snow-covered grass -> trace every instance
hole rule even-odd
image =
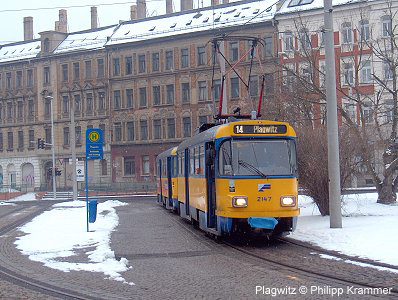
[[[29,201],[36,200],[36,193],[32,192],[28,192],[30,193],[26,193],[17,197],[10,199],[8,200],[11,201],[15,202],[22,201]]]
[[[112,231],[117,227],[119,221],[114,207],[127,204],[113,200],[98,204],[97,219],[95,223],[90,224],[90,233],[86,229],[86,205],[84,201],[74,201],[61,203],[54,205],[52,211],[47,211],[19,229],[27,235],[18,238],[15,243],[17,247],[24,255],[28,255],[31,260],[41,262],[48,267],[66,272],[73,271],[81,271],[102,272],[110,279],[127,283],[120,273],[127,270],[127,259],[123,258],[119,261],[115,259],[114,253],[110,247],[110,239]],[[80,258],[83,252],[85,259]],[[79,258],[75,257],[79,254]]]
[[[299,196],[299,200],[301,211],[296,231],[290,237],[299,240],[305,241],[329,250],[334,250],[348,255],[366,258],[394,265],[398,265],[398,257],[394,249],[398,249],[398,238],[396,237],[398,226],[398,205],[385,205],[376,203],[377,199],[377,193],[345,195],[342,199],[343,229],[331,229],[330,224],[329,217],[322,217],[311,197]]]

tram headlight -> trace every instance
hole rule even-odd
[[[232,198],[232,206],[238,208],[243,208],[248,206],[248,197],[244,196],[236,196]]]
[[[280,200],[281,204],[281,206],[290,207],[292,207],[296,205],[296,197],[292,196],[282,196]]]

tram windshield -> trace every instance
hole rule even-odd
[[[296,175],[297,170],[296,159],[296,152],[294,140],[274,139],[268,139],[266,140],[234,140],[224,142],[221,146],[219,154],[219,171],[220,175],[229,176],[260,176],[262,177],[280,175]]]

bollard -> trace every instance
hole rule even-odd
[[[89,203],[89,223],[94,223],[96,221],[97,207],[97,200],[90,200]]]

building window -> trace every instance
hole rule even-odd
[[[199,126],[200,126],[207,123],[207,116],[199,116]]]
[[[147,106],[146,88],[147,87],[141,87],[143,88],[139,88],[140,102],[140,107],[142,108]]]
[[[68,82],[68,64],[63,64],[62,67],[62,81],[64,82]]]
[[[173,51],[167,51],[165,52],[166,66],[165,65],[166,69],[167,70],[172,70],[174,66],[173,59]]]
[[[154,139],[159,140],[157,139],[161,139],[161,121],[160,119],[156,119],[153,121],[154,131]]]
[[[80,80],[80,63],[78,62],[74,63],[73,64],[73,79],[76,81]]]
[[[43,75],[43,83],[46,85],[50,84],[50,67],[46,66],[48,67],[44,67],[43,72],[44,72]]]
[[[52,139],[51,128],[45,128],[45,142],[49,144],[53,143],[52,142]]]
[[[100,163],[101,163],[101,174],[102,176],[106,176],[108,172],[107,171],[107,161],[104,159],[102,159]]]
[[[138,57],[139,69],[139,73],[142,73],[146,72],[146,68],[145,55],[139,55]]]
[[[361,82],[364,83],[368,83],[372,81],[372,74],[371,76],[372,71],[371,67],[371,63],[370,61],[366,61],[361,64]]]
[[[50,117],[51,113],[51,100],[49,99],[45,99],[44,112],[46,118]]]
[[[250,76],[249,87],[249,93],[251,97],[255,97],[258,96],[258,76]]]
[[[34,70],[30,69],[28,70],[27,71],[27,86],[29,87],[33,87],[33,71]]]
[[[80,95],[74,95],[74,110],[75,114],[80,114],[81,110],[81,100]]]
[[[125,57],[125,74],[127,75],[131,75],[133,73],[133,69],[132,58],[130,55],[129,57]]]
[[[189,83],[182,83],[181,87],[182,93],[182,103],[189,103],[190,101],[190,88]]]
[[[3,143],[3,133],[0,132],[0,151],[3,151],[3,146],[4,148]]]
[[[135,175],[135,158],[133,157],[124,157],[124,176],[131,176]]]
[[[28,148],[34,148],[32,149],[36,148],[34,146],[35,141],[34,134],[34,130],[32,129],[30,129],[28,133],[29,137],[29,144]]]
[[[81,128],[82,127],[79,126],[75,127],[75,144],[80,146],[82,143],[82,139]]]
[[[230,54],[229,56],[231,61],[237,61],[239,57],[239,46],[238,42],[231,42],[229,43],[230,49]]]
[[[32,100],[28,100],[28,116],[31,118],[35,117],[34,116],[34,101]]]
[[[101,59],[97,59],[97,77],[99,78],[103,78],[105,73],[104,63],[104,59],[100,58]]]
[[[8,102],[7,105],[7,117],[9,122],[11,122],[13,118],[13,108],[12,110],[13,104],[10,102]]]
[[[206,54],[205,48],[203,45],[202,47],[198,47],[197,50],[197,62],[198,66],[203,65],[205,65],[206,61],[206,56],[205,58]]]
[[[92,113],[93,111],[93,97],[92,93],[88,93],[86,96],[86,110],[88,113]]]
[[[63,112],[65,114],[69,113],[69,98],[70,97],[66,96],[61,97],[63,98],[62,102]]]
[[[175,138],[175,120],[174,118],[170,118],[168,119],[167,120],[167,137],[170,138]]]
[[[214,80],[213,83],[213,96],[216,101],[219,100],[220,100],[221,88],[221,81],[219,78],[218,80]]]
[[[239,78],[231,78],[231,98],[239,98]]]
[[[364,103],[363,108],[362,106],[363,110],[364,122],[365,124],[369,124],[373,123],[373,111],[371,105],[371,103]]]
[[[119,76],[120,74],[120,62],[119,58],[113,58],[113,76]]]
[[[206,81],[198,81],[198,89],[199,97],[199,101],[206,101],[207,99],[207,86]]]
[[[291,31],[288,31],[284,33],[284,38],[283,36],[284,42],[284,50],[287,51],[293,51],[294,49],[293,39],[293,35]]]
[[[17,117],[18,119],[22,119],[23,117],[23,103],[22,101],[18,101],[17,108]]]
[[[273,37],[265,37],[265,44],[264,49],[265,53],[265,57],[272,57],[273,55]]]
[[[382,19],[382,36],[384,37],[388,37],[392,36],[392,21],[391,16],[383,16]]]
[[[184,117],[183,120],[183,131],[184,137],[190,137],[191,135],[191,118],[189,117]]]
[[[167,100],[167,104],[173,104],[174,102],[174,86],[172,83],[171,85],[167,85],[166,88]]]
[[[11,150],[13,149],[13,132],[8,132],[8,149]]]
[[[143,175],[149,175],[150,173],[150,163],[149,156],[143,156],[142,159],[142,165]]]
[[[120,90],[116,90],[115,92],[114,90],[114,109],[120,109],[121,107],[121,97]]]
[[[365,42],[369,40],[370,38],[370,34],[369,21],[367,20],[361,20],[360,23],[360,40],[361,42]]]
[[[127,104],[127,108],[132,108],[133,106],[133,89],[126,89]]]
[[[353,64],[351,63],[343,63],[343,69],[344,81],[343,81],[345,85],[351,85],[354,83],[354,79]]]
[[[98,104],[98,108],[100,111],[104,111],[105,109],[105,93],[103,92],[99,92],[98,95],[99,95]]]
[[[24,148],[24,136],[23,131],[18,131],[18,149],[21,150]]]
[[[352,42],[352,27],[350,22],[346,22],[342,24],[342,43],[345,44],[351,44]]]
[[[17,71],[16,74],[16,88],[21,88],[22,86],[22,71]]]
[[[147,140],[148,138],[148,130],[147,121],[145,120],[141,120],[140,123],[140,128],[141,140]]]
[[[134,131],[134,122],[127,122],[127,140],[130,141],[134,141],[134,136],[135,138]]]
[[[10,73],[6,73],[6,89],[8,90],[12,89],[12,74]]]
[[[187,68],[189,65],[189,50],[186,48],[182,49],[181,50],[181,68]]]
[[[311,37],[309,32],[308,29],[304,28],[300,30],[299,35],[300,41],[300,45],[302,49],[311,49]]]
[[[153,86],[153,105],[159,105],[161,104],[160,95],[160,86]]]
[[[159,71],[159,53],[152,53],[152,71],[155,71],[153,72]]]
[[[70,136],[69,127],[64,127],[63,129],[63,133],[64,137],[63,136],[64,143],[63,141],[64,146],[69,146],[70,144]]]
[[[115,123],[114,126],[115,133],[114,138],[115,136],[115,142],[118,142],[122,140],[122,132],[121,123]]]
[[[388,62],[384,62],[383,64],[384,78],[386,80],[392,80],[393,78],[393,73],[392,68],[391,68],[389,63]]]
[[[92,78],[92,66],[91,61],[85,61],[85,79],[89,79],[88,80]]]

